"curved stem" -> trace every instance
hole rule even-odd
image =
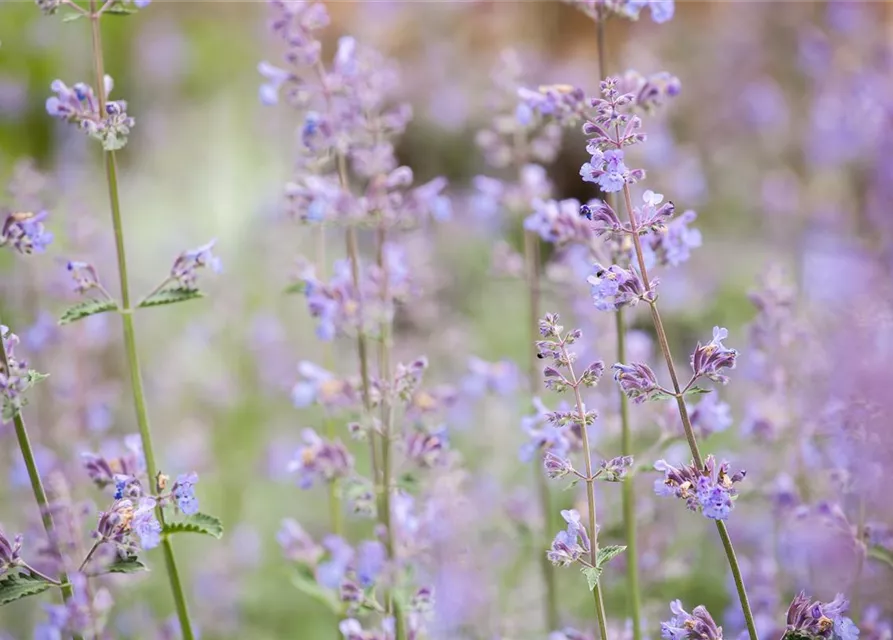
[[[586,474],[586,488],[587,492],[590,540],[590,565],[596,568],[598,556],[598,531],[594,485],[594,479],[590,447],[586,422],[586,415],[585,406],[579,388],[579,382],[574,372],[568,352],[562,339],[561,349],[564,359],[568,364],[580,425]],[[606,618],[601,588],[601,581],[599,580],[592,591],[598,622],[601,640],[608,640]]]
[[[651,302],[650,306],[653,323],[672,383],[677,405],[694,463],[699,468],[703,468],[704,464],[682,393],[668,340],[656,302]],[[756,629],[752,612],[738,562],[728,531],[724,522],[717,519],[716,526],[722,542],[733,577],[748,631],[751,640],[759,640]],[[624,185],[623,192],[639,267],[646,291],[651,292],[651,285],[647,272],[638,231],[637,221],[632,203],[629,185]]]
[[[49,501],[40,475],[22,412],[18,410],[13,417],[14,429],[35,499],[40,512],[41,520],[50,544],[57,552],[62,560],[61,550],[57,542],[54,522],[50,508]],[[73,596],[73,591],[66,573],[63,568],[59,573],[59,582],[63,598],[66,602]],[[0,335],[0,369],[9,371],[9,357],[6,351],[3,335]]]
[[[528,320],[531,333],[529,339],[528,381],[531,395],[535,396],[540,386],[540,373],[538,360],[533,345],[539,338],[540,296],[540,275],[539,240],[535,233],[524,230],[524,252],[527,275],[529,315]],[[540,555],[540,568],[546,592],[545,617],[548,631],[556,630],[559,626],[557,583],[554,568],[544,553]],[[547,540],[552,529],[554,519],[551,494],[547,481],[540,464],[535,463],[533,469],[543,521],[543,538]],[[517,144],[521,146],[520,140]]]
[[[104,155],[112,222],[114,233],[122,302],[121,311],[125,349],[137,421],[146,463],[146,469],[150,482],[155,482],[158,471],[150,429],[137,348],[130,297],[125,247],[118,186],[116,158],[114,152],[108,151]],[[194,636],[183,589],[171,541],[167,536],[162,536],[162,546],[171,590],[174,600],[183,640],[193,640]],[[96,89],[100,105],[100,112],[104,112],[106,100],[104,84],[103,54],[101,41],[100,16],[97,12],[96,0],[90,0],[90,13],[94,70],[96,79]],[[164,512],[159,505],[156,509],[156,516],[163,527],[165,523]]]

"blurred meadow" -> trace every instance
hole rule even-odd
[[[670,71],[682,91],[643,123],[649,142],[628,155],[648,172],[646,187],[696,214],[703,242],[685,263],[660,274],[660,307],[680,368],[714,326],[726,327],[741,359],[729,385],[713,392],[729,406],[730,425],[703,439],[704,448],[748,471],[729,525],[765,638],[780,638],[789,599],[802,588],[827,601],[841,590],[859,607],[864,638],[891,638],[882,621],[893,617],[893,563],[858,559],[866,550],[817,514],[837,504],[858,532],[893,525],[893,510],[885,490],[893,443],[889,422],[893,247],[893,10],[884,2],[678,2],[671,22],[609,20],[604,27],[610,73]],[[303,295],[284,293],[298,275],[298,257],[317,255],[315,228],[289,215],[283,187],[293,176],[303,117],[296,109],[260,104],[258,62],[281,60],[283,44],[269,32],[270,8],[264,2],[154,2],[137,15],[103,19],[106,70],[137,124],[117,159],[131,289],[151,291],[180,252],[215,238],[223,273],[202,275],[203,299],[134,314],[157,459],[167,474],[196,470],[201,509],[223,520],[223,539],[178,536],[175,544],[192,616],[202,638],[340,638],[332,611],[293,584],[295,571],[276,539],[284,518],[294,518],[317,540],[330,530],[328,495],[319,485],[303,491],[287,468],[307,427],[322,429],[325,410],[292,404],[300,361],[317,362],[346,374],[358,370],[354,341],[337,339],[329,357]],[[511,169],[489,167],[476,134],[494,118],[494,76],[508,48],[517,52],[523,86],[567,84],[598,94],[596,24],[572,6],[559,2],[327,2],[332,24],[320,32],[326,61],[346,33],[395,60],[400,70],[399,100],[411,103],[414,117],[396,145],[397,160],[413,169],[416,185],[445,175],[453,215],[406,233],[403,243],[414,296],[396,306],[393,362],[427,356],[426,388],[457,390],[457,398],[439,417],[460,462],[417,479],[430,505],[418,532],[418,574],[436,588],[429,638],[546,640],[540,560],[559,525],[558,509],[585,508],[585,493],[553,486],[546,528],[537,503],[536,465],[519,461],[531,396],[520,392],[533,351],[527,288],[510,263],[524,247],[524,221],[533,208],[510,214],[482,207],[475,176],[511,177]],[[119,290],[102,155],[93,139],[46,113],[52,80],[91,81],[90,21],[43,16],[33,2],[0,1],[0,185],[18,178],[44,202],[54,240],[41,256],[0,251],[0,316],[22,339],[17,351],[49,379],[32,389],[24,413],[45,484],[82,513],[84,546],[109,495],[92,486],[81,466],[81,452],[113,451],[137,429],[118,315],[108,312],[60,327],[56,319],[77,300],[66,265],[70,259],[92,262],[113,295]],[[686,464],[689,456],[674,407],[632,404],[644,635],[657,638],[670,601],[705,605],[733,639],[745,628],[722,548],[705,519],[654,493],[656,458]],[[542,242],[541,311],[561,313],[564,326],[582,328],[586,354],[614,364],[615,320],[591,305],[587,256]],[[115,600],[103,638],[179,638],[160,549],[144,554],[149,573],[101,577]],[[0,521],[3,531],[36,541],[44,535],[10,422],[0,426]],[[599,194],[579,178],[587,144],[579,126],[563,130],[560,149],[546,169],[554,198],[586,201]],[[591,434],[598,458],[619,455],[618,399],[609,373],[586,402],[601,414]],[[556,570],[562,624],[595,632],[591,599],[579,570]],[[792,285],[794,311],[771,328],[753,326],[759,310],[749,295],[777,277]],[[50,593],[0,607],[0,638],[31,638]],[[604,598],[613,639],[623,637],[629,606],[622,555],[604,572]],[[646,303],[628,312],[630,358],[648,362],[665,378]],[[623,543],[621,494],[617,484],[597,483],[601,540]],[[516,367],[506,389],[476,391],[470,357]],[[369,468],[366,444],[350,439],[345,416],[336,423],[362,474]],[[372,537],[373,523],[345,511],[346,539]],[[344,258],[344,242],[333,226],[325,248],[329,262]],[[359,251],[374,257],[374,232],[362,230]],[[857,444],[840,445],[828,427],[858,434]],[[761,330],[784,336],[760,346]],[[548,407],[562,399],[542,389]],[[4,195],[0,220],[14,204]],[[767,389],[765,369],[779,370]],[[783,502],[781,485],[798,497]]]

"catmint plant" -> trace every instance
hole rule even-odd
[[[400,546],[401,511],[394,504],[402,496],[395,488],[395,445],[400,445],[408,461],[423,467],[435,466],[449,440],[413,412],[426,362],[423,358],[407,365],[392,363],[392,325],[397,304],[412,297],[413,287],[398,233],[422,225],[426,219],[442,220],[450,215],[450,204],[442,193],[446,183],[441,177],[415,187],[412,169],[398,165],[392,140],[404,130],[412,114],[408,106],[393,102],[399,76],[392,62],[348,36],[340,38],[330,66],[324,64],[323,48],[316,32],[330,22],[324,4],[271,2],[271,31],[288,45],[283,68],[264,61],[257,68],[266,81],[260,88],[260,101],[270,106],[284,96],[302,120],[295,175],[285,188],[287,206],[296,219],[317,228],[317,265],[303,264],[294,290],[305,295],[308,310],[317,322],[316,337],[327,342],[344,335],[356,340],[359,379],[344,384],[326,368],[304,363],[292,396],[299,407],[316,402],[332,409],[337,397],[347,401],[337,408],[357,410],[360,419],[348,428],[352,436],[368,441],[372,471],[371,482],[359,476],[348,453],[331,431],[325,440],[312,430],[304,430],[302,447],[291,466],[308,488],[316,478],[328,483],[335,527],[341,494],[357,515],[377,517],[382,562],[390,568],[380,580],[366,579],[365,593],[342,571],[326,585],[316,570],[314,580],[333,592],[333,611],[342,617],[363,609],[381,614],[383,632],[402,640],[415,635],[421,622],[410,604],[396,596],[407,574]],[[346,260],[337,263],[331,277],[325,279],[325,227],[335,225],[345,227]],[[346,638],[380,637],[352,617],[339,622],[339,631]],[[375,262],[364,265],[357,236],[363,229],[374,229]],[[347,543],[340,537],[337,547],[323,545],[339,567],[348,565]],[[372,370],[374,340],[378,342],[377,375]],[[427,395],[425,414],[436,408],[435,398]],[[400,428],[398,416],[402,418],[412,429]]]
[[[49,115],[77,127],[102,145],[116,248],[121,298],[119,302],[102,284],[96,268],[86,261],[70,261],[67,266],[74,283],[74,289],[86,299],[63,313],[61,323],[66,324],[100,313],[117,312],[122,318],[124,342],[141,444],[140,461],[131,466],[131,474],[119,473],[125,469],[117,465],[114,478],[102,477],[103,472],[114,467],[97,455],[86,457],[88,473],[106,483],[114,482],[115,491],[110,504],[101,514],[94,534],[95,543],[79,567],[79,574],[90,567],[96,553],[106,547],[113,548],[118,562],[133,565],[138,569],[143,566],[136,558],[136,551],[161,545],[182,636],[186,640],[190,640],[195,634],[170,536],[180,531],[193,531],[219,537],[223,529],[216,518],[198,513],[194,489],[196,474],[180,475],[174,483],[159,469],[150,429],[137,347],[133,315],[137,310],[194,299],[203,296],[197,286],[198,273],[206,267],[219,272],[221,262],[213,253],[213,242],[175,257],[168,275],[142,299],[132,300],[129,284],[119,192],[116,152],[124,148],[136,120],[127,113],[127,102],[108,99],[114,83],[105,73],[101,32],[102,19],[107,15],[132,13],[147,6],[145,1],[106,0],[102,2],[91,0],[86,8],[68,0],[38,3],[46,15],[62,11],[72,20],[82,19],[90,24],[93,49],[94,85],[80,82],[70,87],[60,79],[50,85],[54,95],[47,99],[46,108]],[[51,616],[51,622],[63,633],[77,616]],[[171,510],[180,517],[171,518]]]
[[[46,534],[51,548],[56,548],[58,544],[55,522],[23,414],[27,401],[26,392],[46,376],[30,368],[22,354],[15,352],[21,339],[0,321],[0,424],[12,421],[22,458]],[[58,552],[63,564],[59,566],[58,579],[43,574],[32,567],[20,556],[24,539],[22,535],[16,535],[10,540],[0,529],[0,593],[6,593],[3,603],[25,596],[40,593],[53,585],[58,586],[66,604],[75,596],[64,565],[64,556]],[[14,210],[7,213],[0,238],[0,247],[6,246],[23,255],[43,251],[53,238],[52,233],[45,229],[42,222],[48,215],[45,210],[37,214]],[[76,632],[73,637],[81,637]]]
[[[578,374],[574,367],[577,355],[571,346],[583,336],[579,329],[565,332],[557,315],[548,314],[540,321],[539,328],[542,339],[536,342],[538,358],[552,361],[543,371],[546,387],[559,393],[571,390],[575,398],[576,412],[552,412],[547,418],[550,423],[565,429],[575,426],[580,432],[585,471],[576,471],[570,460],[549,452],[544,461],[546,472],[552,479],[574,474],[574,483],[580,480],[585,481],[588,506],[588,532],[577,510],[561,511],[568,528],[556,535],[546,556],[556,566],[580,565],[593,594],[601,638],[607,638],[607,622],[600,579],[606,564],[626,548],[622,546],[599,547],[594,483],[597,479],[615,483],[622,479],[633,462],[631,457],[622,457],[603,462],[597,471],[593,467],[588,433],[597,416],[595,412],[586,410],[580,388],[590,388],[597,385],[604,371],[604,362],[595,361]]]
[[[645,178],[643,169],[628,169],[625,164],[625,149],[645,141],[640,118],[628,112],[635,98],[634,94],[622,93],[620,80],[609,77],[601,83],[602,98],[593,101],[594,115],[584,126],[584,132],[590,139],[586,150],[593,156],[582,172],[608,184],[610,190],[622,192],[628,219],[618,230],[614,221],[618,216],[608,213],[593,220],[593,225],[604,235],[618,239],[631,238],[642,289],[642,299],[649,305],[658,341],[669,371],[672,384],[670,390],[661,386],[653,370],[644,363],[618,363],[614,365],[615,378],[626,396],[638,403],[675,398],[693,460],[692,467],[680,469],[661,463],[667,475],[664,488],[659,489],[661,495],[669,493],[685,499],[689,505],[715,521],[732,571],[750,637],[757,640],[753,618],[737,559],[724,521],[731,510],[732,485],[744,475],[728,476],[724,464],[717,467],[712,458],[702,458],[685,399],[688,394],[704,392],[694,384],[703,379],[722,384],[729,382],[725,371],[734,368],[738,352],[722,344],[729,332],[719,327],[714,328],[713,339],[705,345],[699,343],[691,357],[692,374],[687,383],[680,382],[657,305],[657,283],[649,279],[644,246],[652,235],[667,227],[669,214],[654,208],[663,201],[649,192],[644,198],[645,207],[634,207],[630,186]],[[604,307],[604,292],[612,291],[598,280],[593,289],[595,305]],[[597,267],[602,274],[607,272],[601,267]]]

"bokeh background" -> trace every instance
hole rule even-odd
[[[299,519],[314,536],[326,532],[325,492],[300,490],[284,470],[303,426],[318,426],[320,414],[291,407],[297,361],[321,356],[302,297],[284,295],[298,256],[313,254],[312,233],[284,214],[282,188],[292,169],[298,114],[259,104],[257,62],[282,54],[267,28],[268,8],[261,2],[156,2],[136,16],[105,20],[106,68],[138,124],[120,157],[124,216],[133,289],[148,290],[162,278],[178,252],[216,237],[226,272],[205,282],[208,299],[140,314],[137,319],[151,418],[165,469],[197,469],[202,509],[222,518],[228,530],[223,541],[177,540],[195,613],[205,638],[333,638],[331,614],[293,588],[274,536],[284,516]],[[788,404],[768,411],[783,424],[825,423],[831,395],[868,393],[872,412],[858,414],[859,428],[875,435],[871,454],[855,455],[855,469],[889,461],[888,378],[893,162],[893,14],[888,3],[804,2],[681,2],[669,24],[610,22],[607,29],[609,70],[669,71],[680,79],[683,93],[644,126],[651,140],[635,158],[649,173],[648,187],[697,212],[704,243],[687,264],[662,276],[662,303],[679,360],[716,325],[727,326],[744,359],[756,310],[747,295],[773,264],[784,270],[808,319],[795,320],[810,336],[791,338],[775,353],[790,382]],[[432,363],[431,381],[461,386],[469,356],[526,363],[529,351],[524,285],[492,274],[493,249],[501,237],[519,250],[522,219],[496,219],[476,209],[471,180],[478,174],[501,175],[485,163],[474,134],[490,121],[494,71],[506,47],[519,52],[525,84],[570,83],[594,93],[598,83],[595,25],[572,7],[556,2],[328,2],[334,22],[326,32],[326,56],[340,35],[350,34],[399,60],[403,93],[416,114],[397,151],[420,181],[445,174],[454,200],[452,220],[406,241],[422,295],[398,315],[397,353],[404,361],[424,352]],[[54,320],[75,298],[63,266],[68,259],[89,259],[114,283],[114,254],[100,153],[88,138],[48,117],[43,107],[53,78],[73,82],[91,77],[88,24],[43,17],[31,2],[0,2],[0,183],[26,170],[25,158],[46,175],[43,190],[56,240],[45,256],[26,260],[0,252],[0,308],[37,369],[51,373],[26,410],[44,472],[66,482],[76,501],[101,508],[102,499],[79,471],[78,453],[101,448],[136,430],[116,317],[102,315],[59,329]],[[441,479],[443,498],[456,501],[437,538],[438,638],[541,638],[539,554],[532,471],[517,460],[527,400],[520,394],[471,401],[447,418],[467,470],[463,477]],[[789,595],[807,579],[819,595],[850,588],[852,551],[828,532],[818,544],[802,536],[774,544],[798,527],[772,499],[771,487],[782,472],[852,510],[852,493],[837,493],[816,429],[762,439],[751,418],[767,392],[744,371],[721,394],[732,407],[733,427],[709,440],[708,449],[728,454],[750,474],[730,529],[758,592],[780,620]],[[721,550],[702,520],[652,496],[647,472],[639,481],[646,613],[653,636],[671,598],[706,604],[731,634],[739,631]],[[158,552],[149,553],[151,573],[114,580],[113,638],[158,638],[172,610]],[[545,307],[566,313],[590,335],[593,352],[612,363],[612,321],[587,306],[587,287],[568,261],[556,260],[546,271]],[[0,518],[7,531],[31,531],[37,516],[9,426],[0,427]],[[577,174],[586,157],[582,134],[568,132],[561,154],[547,169],[558,197],[586,200],[593,195]],[[0,609],[0,634],[25,639],[42,612],[35,602],[25,601]],[[561,574],[562,603],[569,620],[591,626],[582,577],[570,570]],[[870,566],[858,587],[862,600],[891,609],[889,568]],[[865,471],[860,490],[873,520],[890,522],[891,509],[877,492],[884,478]],[[604,537],[619,542],[619,490],[599,486]],[[621,561],[608,572],[608,614],[622,627],[625,611]],[[607,381],[598,450],[616,449],[615,401]],[[646,450],[669,417],[636,408],[637,442]],[[649,318],[642,311],[632,318],[642,355],[648,357]],[[339,369],[355,368],[349,343],[337,347]],[[804,469],[788,469],[794,450],[807,452]],[[579,495],[555,492],[556,505],[570,506]],[[356,520],[352,533],[368,534],[368,524]],[[342,246],[333,239],[328,253],[339,258]],[[684,449],[663,455],[683,462]]]

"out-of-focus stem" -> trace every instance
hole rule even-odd
[[[42,523],[52,548],[58,548],[57,539],[54,522],[50,508],[49,502],[39,471],[22,412],[18,410],[13,417],[14,429],[32,489],[40,514]],[[59,574],[60,588],[63,598],[66,602],[72,597],[73,591],[63,567]],[[5,348],[4,337],[0,330],[0,370],[9,371],[9,358]],[[61,559],[61,550],[58,551]]]
[[[154,484],[158,472],[150,429],[136,342],[130,296],[117,175],[116,157],[113,151],[107,151],[104,155],[113,228],[114,232],[121,293],[121,312],[125,347],[136,414],[149,480]],[[163,534],[161,543],[171,590],[174,600],[183,640],[193,640],[194,636],[182,584],[171,541]],[[96,0],[90,0],[90,9],[93,58],[100,112],[104,114],[106,102],[100,22]],[[164,514],[160,504],[156,510],[158,520],[164,526]]]
[[[391,345],[392,322],[390,318],[384,318],[380,327],[379,376],[387,390],[383,395],[381,408],[383,433],[381,440],[382,482],[381,507],[379,513],[379,520],[386,530],[386,544],[389,558],[396,565],[396,547],[391,515],[391,444],[393,432],[394,414],[393,400],[390,396],[393,377],[391,366]],[[382,281],[381,299],[383,308],[388,309],[390,305],[389,277],[385,252],[387,233],[383,221],[377,231],[377,261]],[[396,640],[406,640],[405,622],[399,603],[393,598],[393,594],[387,593],[387,610],[394,615],[395,623]]]
[[[566,346],[562,340],[561,351],[568,366],[575,397],[576,407],[579,416],[586,475],[586,486],[588,506],[588,514],[590,538],[590,563],[593,567],[597,567],[598,549],[598,535],[596,505],[594,487],[594,479],[590,447],[586,422],[586,415],[585,406],[579,388],[579,382],[573,369]],[[592,590],[597,617],[601,640],[608,640],[606,619],[600,579]]]
[[[677,405],[685,433],[695,465],[702,469],[704,465],[679,382],[668,340],[656,302],[651,302],[650,306],[653,323],[660,347],[665,359],[675,394]],[[747,594],[736,555],[725,523],[717,519],[716,526],[723,545],[736,587],[749,635],[751,640],[759,640]],[[623,191],[639,268],[646,291],[651,292],[651,286],[638,233],[638,226],[628,185],[624,185]]]
[[[530,329],[528,371],[528,380],[530,393],[535,396],[540,386],[540,373],[538,360],[533,345],[539,337],[540,299],[539,238],[532,232],[524,230],[524,249],[528,290],[528,320]],[[554,568],[544,553],[541,553],[540,564],[546,595],[545,617],[548,631],[556,630],[559,626],[557,583]],[[547,482],[540,464],[535,464],[533,469],[543,520],[543,542],[548,539],[554,521],[551,496]]]
[[[866,551],[865,540],[866,518],[866,502],[863,488],[859,498],[857,528],[856,527],[857,550],[857,560],[856,568],[851,589],[852,594],[851,605],[851,617],[858,623],[861,616],[861,594],[860,583],[864,569]]]
[[[641,597],[639,589],[639,573],[637,549],[637,538],[636,507],[634,487],[634,474],[630,474],[623,480],[622,493],[622,507],[626,548],[627,572],[627,594],[633,626],[633,640],[642,640],[641,620]],[[618,388],[620,405],[621,443],[622,455],[629,456],[633,454],[628,399],[622,390]],[[596,36],[598,53],[599,81],[606,79],[608,75],[607,47],[605,28],[608,12],[603,12],[598,18]],[[616,340],[617,361],[623,363],[627,362],[626,349],[626,327],[623,309],[618,309],[615,313]],[[616,203],[612,195],[608,193],[608,205],[616,209]]]

